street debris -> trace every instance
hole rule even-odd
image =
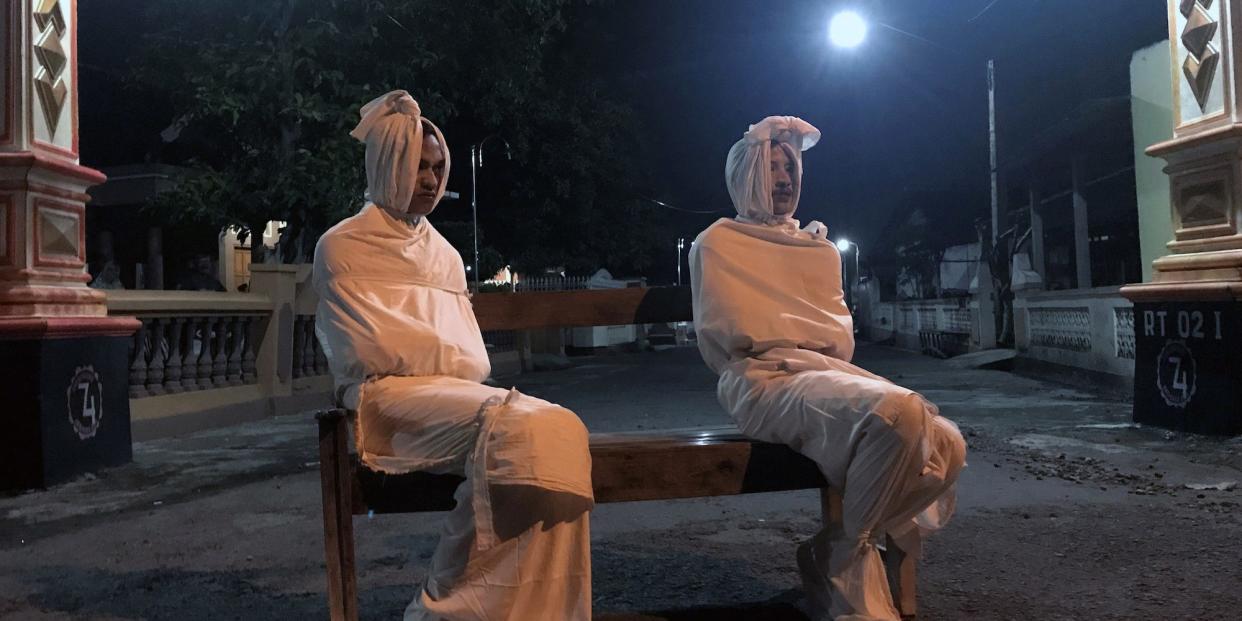
[[[1234,481],[1227,481],[1223,482],[1210,484],[1206,483],[1189,483],[1184,486],[1188,489],[1199,491],[1213,490],[1218,491],[1230,491],[1236,488],[1238,482]]]

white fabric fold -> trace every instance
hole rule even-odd
[[[424,136],[424,127],[431,129],[441,145],[445,159],[443,172],[435,200],[437,204],[444,196],[451,162],[449,150],[440,129],[421,116],[421,108],[406,90],[394,90],[379,97],[364,105],[360,111],[361,120],[349,134],[366,145],[367,200],[399,213],[405,212],[416,190],[417,176]]]
[[[695,326],[700,350],[707,365],[719,374],[728,363],[775,348],[805,349],[848,361],[854,350],[852,317],[845,306],[841,278],[841,258],[833,243],[798,229],[796,220],[779,226],[763,226],[722,218],[697,237],[690,251]]]
[[[478,429],[476,443],[471,459],[473,472],[472,476],[474,491],[472,500],[476,521],[476,546],[484,550],[489,549],[497,543],[491,506],[490,483],[488,471],[489,441],[495,431],[496,425],[503,410],[500,406],[509,405],[520,394],[515,390],[510,390],[503,400],[497,397],[491,397],[485,401],[480,409],[477,424]]]
[[[730,151],[725,176],[739,217],[717,221],[697,237],[689,253],[693,307],[699,349],[706,364],[719,375],[716,396],[744,434],[763,441],[785,444],[816,462],[830,484],[843,492],[843,523],[818,535],[798,552],[800,568],[818,619],[897,621],[877,543],[890,533],[905,550],[917,553],[920,535],[943,526],[953,512],[954,484],[965,461],[965,444],[958,429],[921,395],[849,363],[854,353],[853,320],[844,302],[841,257],[822,224],[814,221],[803,230],[792,216],[775,216],[772,211],[770,165],[772,139],[790,145],[795,153],[797,179],[801,176],[801,151],[819,139],[819,131],[795,117],[770,117],[752,128]]]
[[[459,254],[425,218],[413,226],[370,204],[358,214],[332,227],[317,243],[312,278],[319,297],[315,326],[340,394],[357,395],[349,389],[374,376],[446,375],[481,383],[490,374],[490,365],[468,295],[464,267]],[[346,407],[357,408],[358,404],[347,402]]]
[[[771,143],[774,141],[790,145],[795,157],[796,177],[800,180],[802,173],[801,153],[815,145],[821,137],[820,131],[802,119],[790,116],[771,116],[752,126],[731,148],[726,159],[725,175],[730,196],[739,215],[744,221],[763,224],[776,224],[789,221],[793,215],[775,216],[771,197],[772,187],[770,164]],[[793,200],[795,210],[800,197],[801,182],[795,184]]]
[[[420,471],[465,475],[423,588],[407,610],[407,620],[521,619],[546,618],[588,621],[590,616],[589,510],[593,502],[588,432],[571,411],[540,399],[482,384],[491,371],[488,357],[470,301],[461,256],[426,219],[406,213],[416,182],[425,128],[436,133],[446,158],[436,200],[443,194],[447,177],[447,145],[436,127],[423,119],[416,103],[403,91],[393,91],[365,105],[353,136],[365,142],[369,205],[324,233],[316,248],[312,280],[319,297],[315,326],[344,406],[357,410],[356,443],[362,463],[387,474]],[[505,506],[498,515],[493,507],[494,485],[532,492],[519,506]]]

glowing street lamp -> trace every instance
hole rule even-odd
[[[856,279],[858,276],[860,249],[858,245],[849,241],[849,240],[842,238],[836,242],[836,246],[841,253],[849,252],[850,249],[853,248],[855,257],[855,263]]]
[[[854,48],[861,44],[866,38],[868,27],[866,20],[857,12],[850,10],[846,10],[838,13],[831,18],[828,30],[829,41],[835,46],[843,48]]]
[[[477,144],[471,146],[471,189],[472,195],[471,199],[473,244],[473,266],[466,266],[467,272],[472,272],[473,278],[473,292],[478,293],[480,280],[479,271],[479,259],[477,213],[477,170],[483,166],[483,148],[488,139],[495,138],[504,143],[506,160],[511,160],[510,146],[505,139],[497,135],[493,134],[487,136]]]
[[[993,59],[987,59],[987,80],[989,115],[989,138],[991,193],[991,239],[994,246],[997,242],[1000,226],[1000,218],[998,194],[998,168],[997,163],[994,64]],[[828,31],[829,40],[835,46],[841,48],[855,48],[865,41],[869,26],[868,21],[860,14],[851,10],[845,10],[835,14],[830,21]],[[876,20],[875,25],[942,49],[947,49],[944,45]],[[992,6],[988,5],[984,12]]]
[[[836,241],[835,245],[842,255],[842,264],[844,269],[844,254],[853,249],[855,268],[854,266],[854,281],[856,285],[860,280],[860,249],[858,245],[849,241],[848,239],[843,238]],[[852,287],[848,287],[846,292],[849,303],[854,303]],[[843,284],[848,284],[848,280],[843,277]]]

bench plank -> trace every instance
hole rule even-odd
[[[661,323],[693,320],[690,287],[633,287],[635,288],[568,291],[476,294],[471,300],[481,330],[520,330],[551,327],[582,327]]]
[[[688,498],[824,488],[827,484],[815,463],[785,446],[754,441],[743,436],[735,428],[701,428],[654,432],[591,434],[592,474],[596,503]],[[460,476],[419,473],[389,475],[355,466],[351,498],[353,515],[438,511],[450,510],[454,505],[453,492],[464,479]]]
[[[598,503],[704,497],[820,488],[828,486],[815,463],[785,446],[754,441],[741,435],[735,428],[712,428],[650,433],[591,434],[591,444],[593,485]]]

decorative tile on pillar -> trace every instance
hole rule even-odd
[[[67,64],[68,56],[61,41],[60,35],[54,30],[49,30],[43,34],[36,46],[35,50],[40,66],[53,76],[62,76]]]
[[[36,25],[40,31],[46,31],[50,25],[56,33],[63,36],[67,28],[66,21],[63,14],[59,0],[36,0],[36,6],[34,10],[34,18]]]
[[[1182,71],[1202,113],[1207,111],[1209,95],[1215,82],[1215,78],[1220,59],[1220,54],[1211,43],[1219,28],[1219,23],[1205,10],[1211,6],[1211,1],[1194,0],[1181,2],[1180,10],[1185,18],[1185,24],[1181,32],[1180,41],[1187,54],[1182,64]]]
[[[1225,224],[1229,223],[1228,188],[1226,179],[1218,178],[1196,183],[1189,183],[1178,187],[1176,205],[1179,227],[1184,229]]]
[[[1183,72],[1201,110],[1206,111],[1208,97],[1211,91],[1219,62],[1219,53],[1209,46],[1204,56],[1196,58],[1193,54],[1189,54],[1183,64]]]
[[[1194,56],[1198,58],[1204,57],[1219,25],[1200,7],[1196,5],[1187,17],[1186,25],[1181,34],[1181,41],[1187,50]]]
[[[79,268],[85,266],[84,245],[84,208],[78,206],[40,201],[35,202],[35,264],[39,266]]]
[[[39,210],[39,223],[41,235],[40,253],[44,255],[63,255],[76,256],[78,252],[77,240],[79,223],[74,214],[52,210]]]
[[[33,85],[47,124],[49,135],[54,137],[60,122],[61,115],[68,98],[68,88],[63,78],[68,64],[68,55],[65,49],[63,39],[67,31],[66,24],[59,0],[39,0],[33,17],[38,31],[35,35],[34,54],[38,63],[38,69],[33,80]]]
[[[49,130],[49,134],[54,136],[68,93],[67,88],[63,80],[57,80],[53,82],[44,74],[35,79],[34,84]]]

